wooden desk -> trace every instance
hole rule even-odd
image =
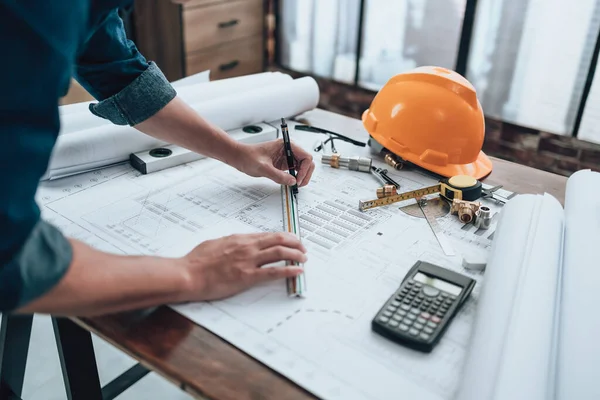
[[[162,375],[187,392],[200,398],[241,400],[248,399],[308,399],[314,397],[285,378],[227,343],[218,337],[167,307],[160,307],[143,313],[131,313],[93,318],[73,319],[76,323],[103,338],[136,359],[146,367]],[[485,182],[505,185],[506,189],[521,193],[538,193],[549,192],[562,202],[567,178],[493,158],[494,170]],[[364,132],[360,121],[321,110],[314,110],[303,115],[300,119],[310,124],[351,136],[358,134],[364,139]]]

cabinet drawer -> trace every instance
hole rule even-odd
[[[185,53],[189,53],[225,43],[230,41],[257,35],[263,33],[263,0],[241,0],[237,1],[230,1],[207,6],[183,10],[183,17],[184,47]]]
[[[211,81],[214,80],[262,72],[263,66],[263,37],[261,35],[223,45],[206,51],[197,52],[188,56],[186,60],[186,74],[189,75],[206,70],[211,70],[210,75]]]
[[[217,3],[223,3],[229,0],[171,0],[176,3],[182,4],[183,8],[191,8],[200,6],[211,5]]]

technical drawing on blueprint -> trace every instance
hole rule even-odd
[[[358,211],[358,201],[373,198],[379,183],[371,174],[332,168],[321,164],[316,153],[316,167],[311,183],[299,191],[300,226],[303,242],[308,250],[306,268],[307,297],[302,299],[288,298],[284,281],[260,285],[227,300],[172,306],[178,311],[324,399],[386,399],[400,395],[422,399],[449,399],[456,389],[470,332],[480,285],[476,285],[472,295],[432,353],[422,354],[389,341],[370,331],[371,319],[417,260],[428,261],[469,275],[480,281],[482,275],[463,270],[461,254],[477,252],[485,256],[490,247],[497,215],[491,228],[484,231],[462,224],[440,206],[438,224],[457,251],[454,257],[445,256],[414,200],[362,212]],[[140,175],[126,164],[42,184],[38,192],[38,201],[44,206],[43,217],[53,222],[66,233],[103,250],[126,254],[154,254],[173,257],[184,255],[201,241],[231,234],[282,230],[280,186],[264,178],[252,178],[213,160],[204,160],[148,175]],[[435,184],[434,179],[412,171],[393,171],[389,174],[402,185],[401,192]],[[314,134],[303,138],[297,132],[291,138],[308,150],[314,142]],[[365,149],[339,144],[338,149],[348,154],[365,155]],[[502,207],[492,201],[482,200],[497,214]]]

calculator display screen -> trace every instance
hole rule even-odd
[[[436,288],[444,291],[456,296],[460,294],[463,289],[460,287],[437,278],[431,277],[420,272],[418,272],[413,279],[422,283],[432,286]]]

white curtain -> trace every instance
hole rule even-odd
[[[291,69],[345,82],[353,82],[355,69],[356,48],[359,17],[359,0],[282,0],[280,26],[282,36],[281,57],[281,63]]]

